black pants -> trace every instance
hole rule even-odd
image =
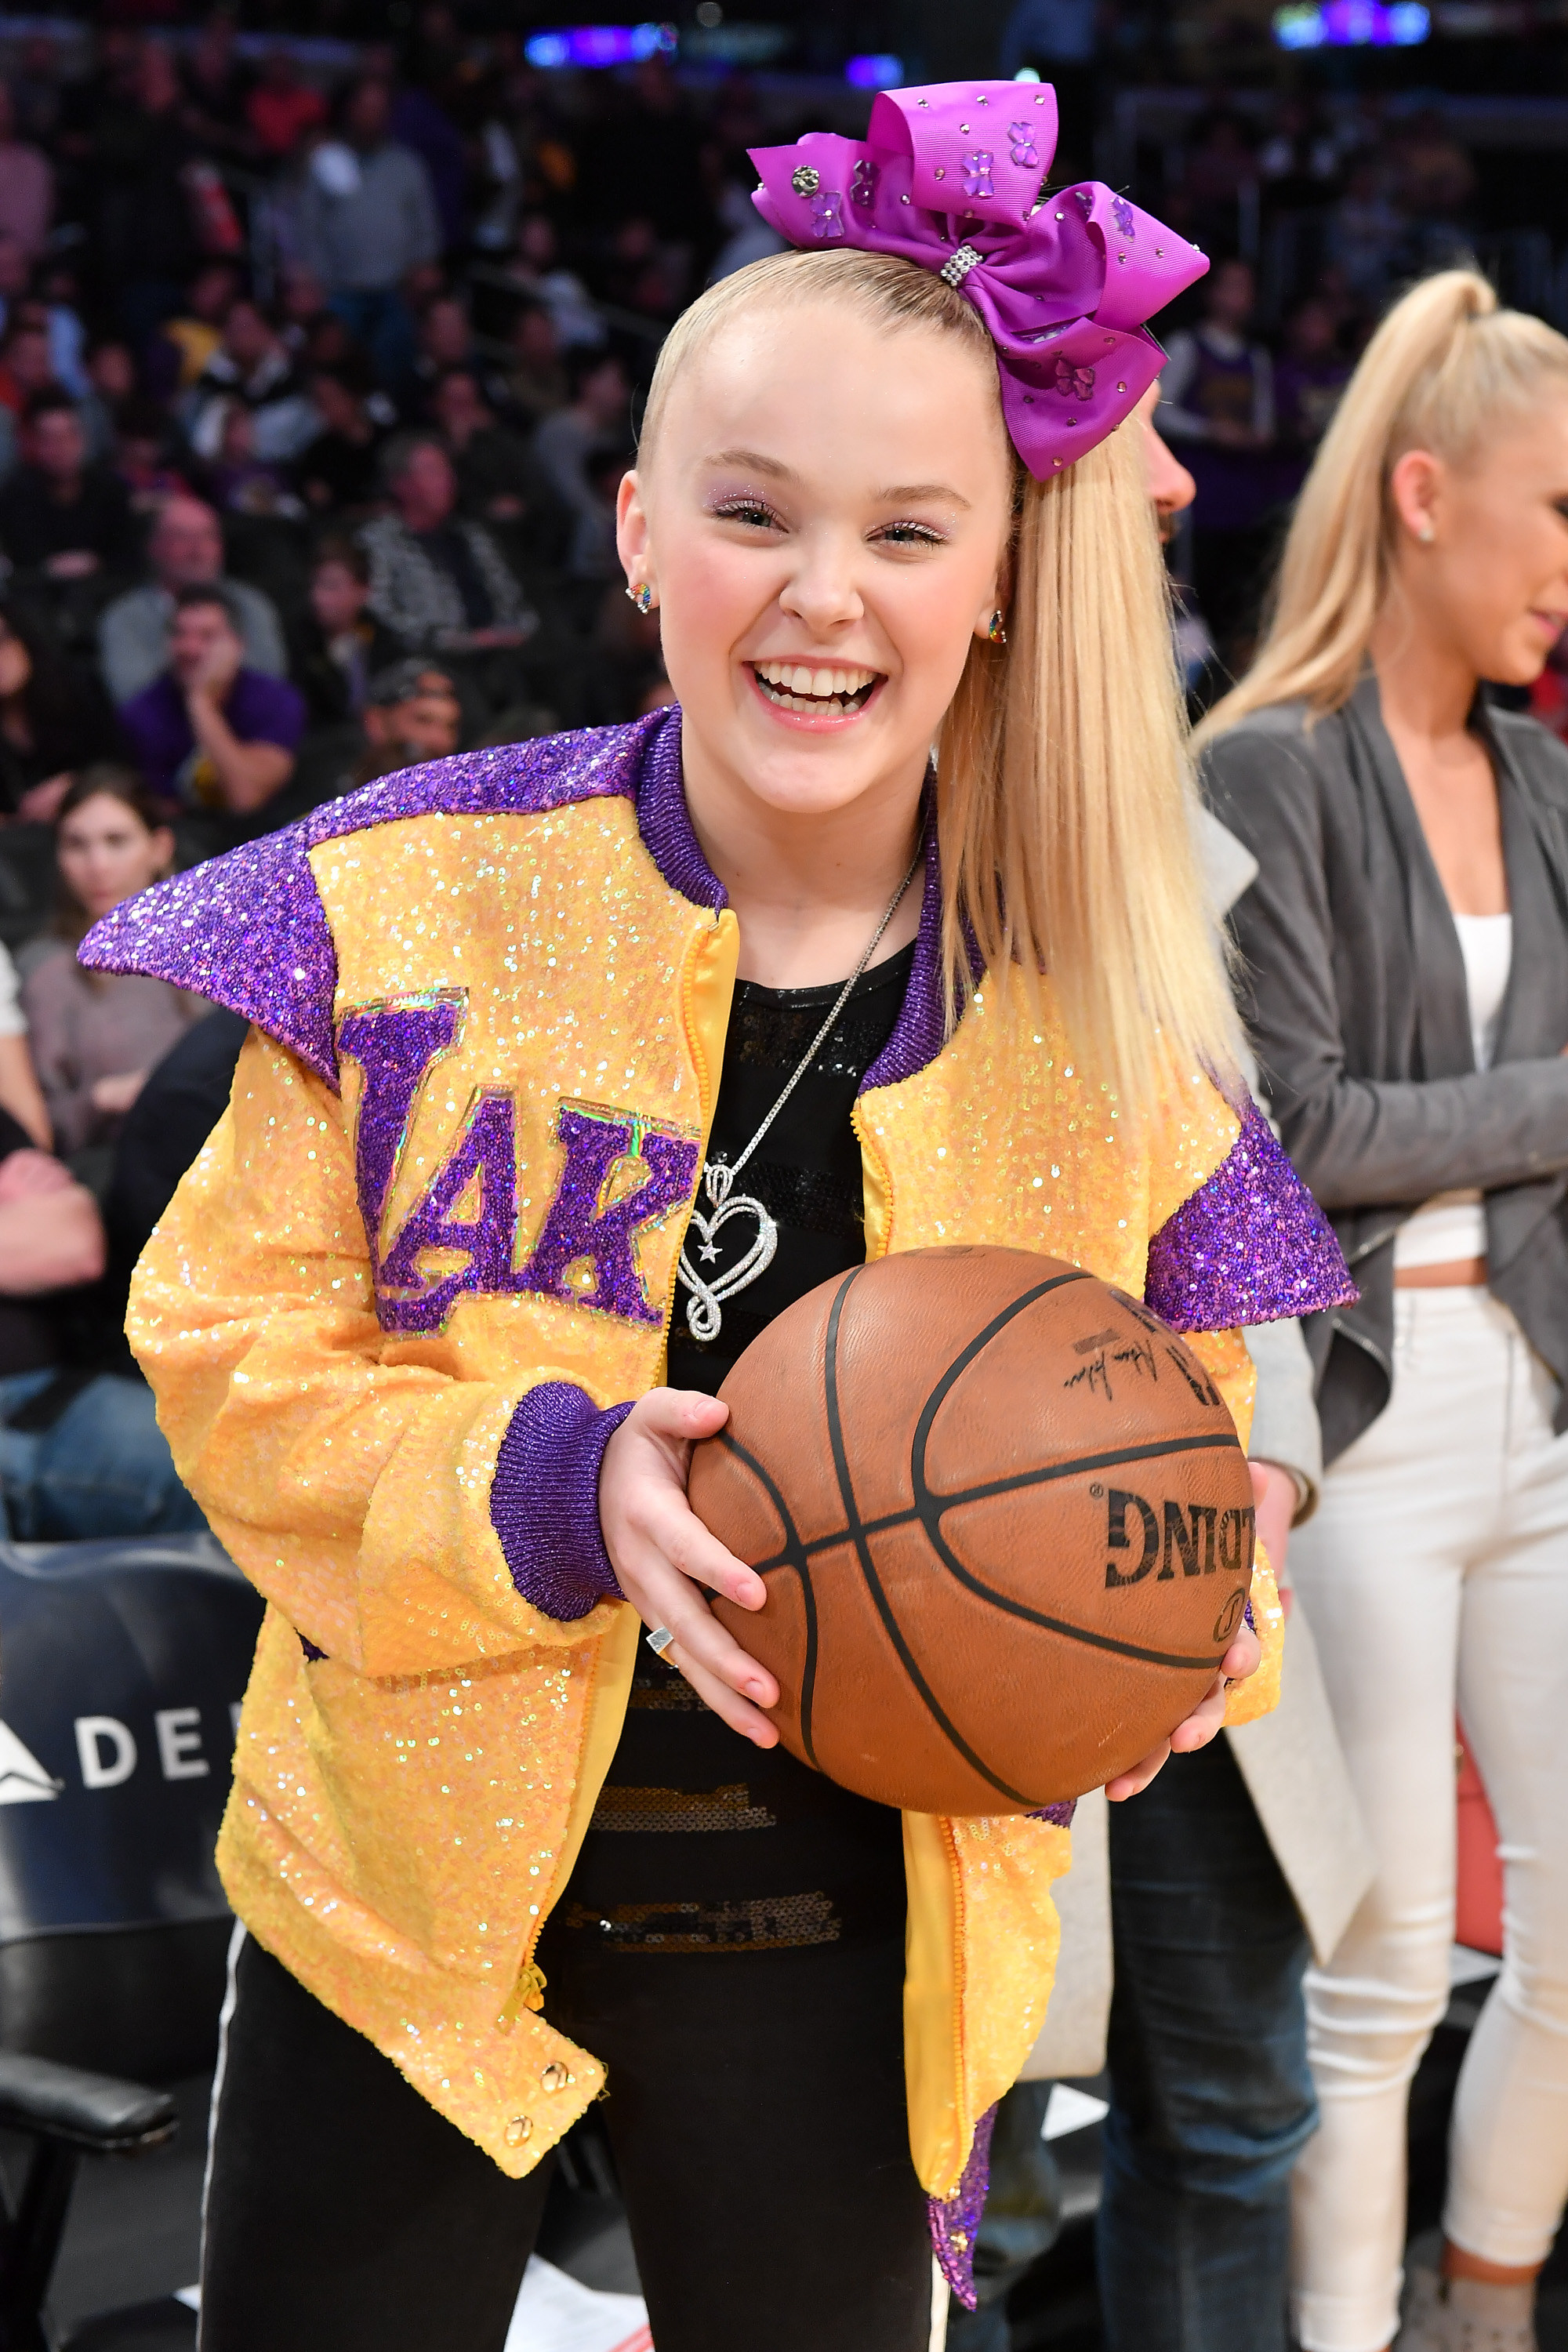
[[[638,2268],[660,2352],[928,2352],[932,2290],[926,2207],[909,2155],[901,2030],[902,1918],[884,1941],[739,1954],[633,1955],[548,1929],[542,1948],[552,2021],[608,2063],[611,2092],[604,2111],[627,2204]],[[500,2352],[541,2215],[551,2164],[516,2182],[423,2100],[369,2042],[334,2017],[251,1938],[241,1948],[211,2158],[202,2284],[201,2352]]]

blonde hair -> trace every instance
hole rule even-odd
[[[1019,980],[1031,1013],[1038,1006],[1038,975],[1048,972],[1074,1049],[1114,1091],[1133,1124],[1154,1108],[1177,1069],[1202,1066],[1230,1086],[1236,1067],[1234,1013],[1196,856],[1196,813],[1172,634],[1167,585],[1136,423],[1043,483],[1016,461],[1007,645],[975,640],[937,740],[938,825],[943,878],[943,964],[950,1025],[973,989],[966,941],[972,935],[994,988]],[[742,310],[821,299],[847,300],[891,330],[926,329],[960,337],[995,379],[994,347],[975,309],[935,274],[899,257],[845,249],[772,256],[720,282],[679,319],[662,349],[650,388],[643,432],[644,451],[656,440],[675,375]]]
[[[1425,449],[1458,467],[1466,466],[1498,417],[1529,411],[1548,382],[1568,383],[1568,340],[1538,319],[1500,307],[1491,285],[1473,270],[1453,269],[1419,282],[1391,309],[1370,341],[1331,422],[1299,499],[1285,546],[1263,641],[1248,674],[1206,717],[1195,738],[1200,745],[1264,706],[1301,698],[1319,716],[1343,706],[1362,674],[1375,620],[1389,593],[1395,522],[1388,490],[1393,467],[1410,449]]]

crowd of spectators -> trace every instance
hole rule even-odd
[[[613,540],[616,494],[660,337],[700,286],[777,246],[750,204],[749,145],[794,137],[810,120],[737,75],[694,98],[661,57],[626,73],[556,78],[531,68],[515,32],[469,37],[442,0],[425,0],[398,49],[367,41],[335,81],[304,67],[299,45],[242,46],[226,14],[185,29],[100,22],[85,71],[34,33],[0,77],[0,1433],[8,1377],[27,1373],[26,1429],[79,1422],[80,1370],[132,1376],[115,1338],[128,1253],[109,1238],[62,1307],[30,1307],[27,1346],[6,1355],[5,1223],[37,1213],[80,1237],[82,1192],[112,1218],[162,1126],[136,1109],[159,1064],[227,1069],[236,1042],[167,989],[84,975],[69,951],[90,919],[174,864],[189,864],[411,762],[570,726],[623,719],[668,699],[656,623],[625,600]],[[1468,236],[1475,173],[1435,117],[1327,119],[1291,100],[1266,119],[1215,100],[1152,164],[1141,154],[1137,193],[1218,257],[1173,336],[1163,421],[1199,482],[1194,530],[1176,560],[1193,588],[1194,667],[1242,658],[1267,553],[1379,304],[1403,275],[1449,257]],[[1106,113],[1092,57],[1054,58],[1077,169],[1087,169]],[[153,1429],[140,1426],[136,1504],[94,1503],[103,1532],[173,1523]],[[0,1479],[13,1531],[83,1532],[83,1511],[14,1487],[0,1434]],[[29,1161],[52,1150],[61,1179],[27,1190]]]

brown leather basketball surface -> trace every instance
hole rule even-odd
[[[854,1270],[797,1300],[745,1350],[720,1393],[731,1408],[726,1430],[693,1450],[691,1507],[731,1549],[760,1570],[769,1589],[762,1612],[713,1604],[737,1640],[779,1678],[782,1697],[773,1717],[791,1752],[851,1790],[910,1811],[954,1814],[1017,1812],[1085,1793],[1134,1763],[1188,1715],[1210,1684],[1245,1609],[1252,1573],[1253,1511],[1249,1474],[1228,1412],[1196,1355],[1148,1309],[1078,1268],[1030,1253],[980,1247],[903,1253]]]

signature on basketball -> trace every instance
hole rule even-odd
[[[1105,1329],[1073,1343],[1073,1353],[1088,1360],[1062,1383],[1068,1389],[1086,1385],[1091,1393],[1101,1392],[1108,1402],[1114,1399],[1112,1367],[1121,1365],[1157,1381],[1158,1366],[1153,1349],[1147,1341],[1138,1339],[1119,1347],[1115,1344],[1123,1335],[1113,1329]]]

